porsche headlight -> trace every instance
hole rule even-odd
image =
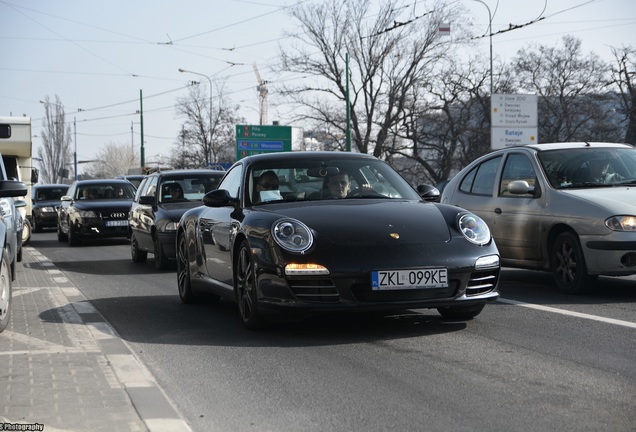
[[[622,215],[620,216],[613,216],[609,218],[605,221],[605,225],[610,229],[614,231],[631,232],[636,231],[636,216],[628,215]]]
[[[458,224],[459,229],[465,238],[472,243],[479,245],[484,245],[490,242],[491,238],[491,233],[486,223],[479,217],[471,213],[467,213],[462,215],[459,219]]]
[[[293,219],[282,219],[275,222],[272,227],[272,233],[276,243],[284,249],[293,252],[303,252],[309,249],[313,243],[313,236],[309,228],[300,221]]]

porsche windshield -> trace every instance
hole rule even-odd
[[[312,160],[303,161],[296,160],[289,162],[279,161],[266,164],[255,165],[248,178],[249,185],[250,201],[255,204],[278,201],[345,199],[391,198],[420,199],[414,189],[396,172],[387,164],[374,159],[344,160],[333,159],[320,161]]]

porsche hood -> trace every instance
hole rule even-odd
[[[336,245],[377,247],[385,243],[399,239],[401,244],[425,244],[446,243],[451,239],[446,220],[435,205],[413,201],[395,200],[347,200],[342,202],[324,203],[318,205],[290,206],[277,209],[276,213],[282,217],[289,217],[301,221],[318,234]],[[325,217],[325,215],[338,215],[335,217]]]

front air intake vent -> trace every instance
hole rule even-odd
[[[314,303],[338,303],[340,300],[340,296],[333,282],[329,279],[298,279],[289,281],[290,287],[294,295],[301,300]]]
[[[499,274],[499,269],[492,269],[494,270],[481,271],[472,273],[468,282],[466,290],[466,296],[472,296],[477,295],[493,291],[497,285]]]

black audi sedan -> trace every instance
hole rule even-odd
[[[33,232],[40,232],[45,228],[55,228],[57,225],[57,212],[61,202],[61,197],[67,194],[69,185],[63,184],[40,184],[32,186],[32,224]]]
[[[129,222],[132,260],[136,262],[146,262],[148,253],[153,253],[155,267],[159,270],[167,269],[176,257],[175,250],[177,226],[183,213],[192,208],[202,205],[203,196],[208,192],[215,189],[224,175],[224,171],[205,169],[185,169],[153,173],[145,177],[137,190],[131,209]]]
[[[281,152],[246,157],[235,163],[225,175],[218,188],[202,197],[204,205],[185,212],[177,228],[177,287],[182,303],[197,301],[204,292],[209,300],[224,298],[237,302],[240,317],[247,328],[256,329],[272,321],[295,319],[322,313],[352,313],[358,311],[391,311],[419,308],[435,308],[444,318],[466,320],[477,316],[486,304],[498,299],[499,254],[488,227],[482,219],[465,209],[427,200],[385,162],[367,154],[336,152]]]
[[[79,180],[70,185],[66,195],[61,198],[61,204],[58,210],[57,225],[57,236],[59,241],[68,240],[69,245],[73,246],[78,244],[81,239],[116,237],[128,237],[128,218],[135,191],[134,186],[126,180],[111,179],[107,180]]]

